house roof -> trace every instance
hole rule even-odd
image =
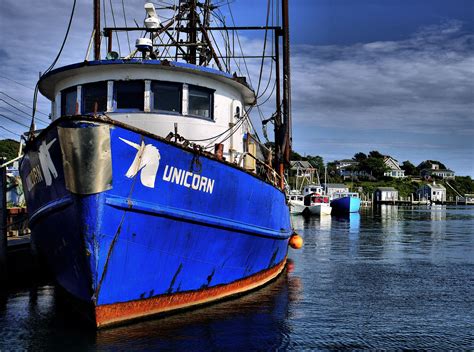
[[[353,163],[357,163],[358,162],[352,159],[343,159],[341,160],[337,160],[334,162],[339,163],[345,163],[349,162]]]
[[[437,170],[431,169],[424,169],[420,172],[433,173],[445,172],[454,173],[454,171],[447,169],[435,169]]]
[[[296,161],[290,161],[291,166],[292,170],[294,168],[302,167],[300,168],[310,169],[314,169],[314,167],[307,161],[298,160]]]
[[[443,190],[447,190],[446,189],[443,185],[439,184],[429,184],[425,185],[433,189]]]
[[[384,191],[398,191],[395,188],[391,187],[378,187],[377,190]]]

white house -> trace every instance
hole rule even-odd
[[[432,184],[426,184],[422,186],[417,190],[417,194],[420,199],[431,200],[429,201],[438,202],[445,202],[446,200],[446,188],[442,185],[434,183]]]
[[[326,193],[330,198],[335,193],[345,193],[349,192],[349,188],[346,185],[342,184],[327,184],[323,183],[323,186],[326,191]]]
[[[434,176],[439,177],[443,179],[454,179],[455,175],[454,171],[447,169],[441,169],[439,168],[439,164],[432,164],[430,169],[425,169],[421,170],[420,175],[426,179],[429,179]]]
[[[378,187],[374,193],[374,201],[377,202],[384,202],[397,201],[398,199],[398,190],[392,187]]]
[[[405,176],[405,171],[401,169],[401,168],[397,160],[389,156],[384,156],[384,161],[385,165],[390,169],[388,171],[384,173],[384,176],[387,176],[395,178],[404,178]]]
[[[346,179],[346,178],[359,177],[368,177],[371,175],[366,172],[367,171],[359,170],[355,170],[355,168],[360,164],[356,161],[351,159],[345,159],[341,160],[336,160],[335,163],[336,169],[338,174]]]

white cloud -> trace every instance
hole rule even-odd
[[[294,47],[292,59],[293,115],[296,130],[313,129],[313,134],[303,133],[294,137],[294,148],[305,148],[304,152],[325,155],[332,154],[337,158],[349,157],[359,150],[367,151],[378,146],[396,157],[399,153],[406,159],[411,158],[406,149],[415,148],[426,151],[426,159],[436,156],[449,158],[465,173],[474,173],[473,167],[469,166],[469,160],[461,160],[459,156],[473,155],[474,115],[474,34],[462,32],[462,23],[452,21],[441,25],[424,28],[407,40],[355,44],[348,46],[311,46],[307,45]],[[322,145],[321,130],[336,130],[332,142],[326,141]],[[357,134],[369,135],[372,148],[359,145]],[[340,153],[333,153],[334,143],[338,144]],[[339,142],[346,146],[345,150]]]

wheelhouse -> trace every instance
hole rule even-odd
[[[223,157],[230,162],[237,162],[247,150],[246,141],[248,127],[244,120],[242,113],[247,106],[254,104],[255,96],[251,88],[227,73],[199,66],[165,61],[133,59],[129,60],[103,60],[71,65],[53,71],[42,78],[39,86],[41,93],[52,101],[52,119],[74,115],[105,115],[112,119],[149,132],[165,138],[170,132],[176,132],[181,136],[206,148],[214,148],[213,136],[230,134],[223,144]]]

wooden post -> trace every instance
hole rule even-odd
[[[0,282],[3,282],[7,280],[7,226],[7,221],[6,186],[6,167],[2,167],[0,170],[0,231]]]

